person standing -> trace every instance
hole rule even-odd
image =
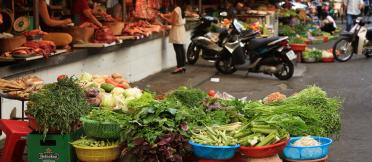
[[[172,27],[169,34],[169,42],[172,43],[176,54],[177,64],[177,68],[171,73],[175,74],[179,73],[183,73],[187,70],[184,68],[186,60],[186,52],[184,46],[186,39],[185,18],[184,1],[182,0],[177,0],[175,4],[174,3],[174,8],[172,12],[165,14],[160,14],[160,18],[161,17],[165,20],[172,25]]]
[[[344,4],[346,7],[346,15],[347,13],[346,20],[346,31],[350,31],[355,20],[361,13],[361,9],[363,8],[364,4],[363,0],[344,0]]]
[[[370,0],[364,0],[364,15],[366,16],[370,16],[368,14],[370,7]]]

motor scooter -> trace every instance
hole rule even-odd
[[[366,56],[367,57],[371,57],[372,55],[372,27],[366,25],[371,23],[371,22],[362,17],[358,17],[355,22],[355,24],[352,29],[348,32],[341,33],[340,38],[340,39],[336,41],[333,47],[333,55],[336,61],[345,62],[351,59],[354,54],[361,54]]]
[[[250,36],[239,35],[236,41],[240,43],[239,39],[244,40],[240,44],[244,49],[244,57],[236,57],[234,52],[226,53],[222,53],[216,61],[215,64],[216,69],[223,74],[231,74],[239,70],[247,70],[247,74],[250,72],[258,73],[262,73],[272,75],[281,80],[285,80],[289,79],[293,76],[294,70],[294,66],[293,62],[297,57],[293,51],[288,44],[288,37],[281,37],[259,38],[255,38],[257,34],[255,34],[253,38],[249,35]],[[241,33],[241,26],[237,20],[233,20],[232,26],[233,30],[237,33]],[[235,60],[240,59],[242,60]]]

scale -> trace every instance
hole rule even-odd
[[[21,33],[29,29],[31,24],[30,21],[29,17],[27,16],[23,16],[18,18],[17,18],[14,23],[13,26],[13,27],[16,32],[20,32]]]

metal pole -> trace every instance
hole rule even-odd
[[[199,15],[202,15],[203,11],[202,10],[202,0],[199,0]]]
[[[2,98],[0,96],[0,119],[2,119]]]
[[[24,118],[25,105],[25,101],[22,101],[22,113],[21,118],[22,116],[22,121],[24,121],[25,117]]]
[[[2,98],[0,96],[0,119],[2,119]],[[0,135],[2,135],[2,131],[0,129]]]
[[[33,0],[34,4],[33,3],[34,11],[34,29],[38,29],[39,27],[39,7],[38,3],[39,5],[39,0]]]
[[[122,20],[124,21],[127,17],[127,11],[126,0],[122,0]]]

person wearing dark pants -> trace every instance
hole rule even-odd
[[[177,0],[177,3],[175,3],[173,11],[169,13],[165,14],[160,14],[161,17],[172,25],[172,27],[169,33],[169,42],[173,44],[176,55],[177,61],[177,67],[172,73],[174,74],[179,73],[183,73],[187,70],[184,67],[186,62],[185,57],[185,53],[184,44],[186,43],[186,39],[185,18],[185,12],[184,14],[185,8],[184,1],[182,0]]]
[[[354,22],[359,15],[355,15],[347,14],[346,19],[346,31],[350,31],[351,29],[354,24]]]
[[[344,0],[344,5],[345,5],[347,9],[346,15],[347,13],[346,20],[346,31],[350,31],[356,18],[361,14],[361,9],[363,8],[364,4],[363,0]]]
[[[327,15],[325,19],[322,22],[320,28],[322,31],[327,32],[331,34],[333,34],[337,27],[336,24],[335,20],[329,15]]]
[[[186,54],[185,49],[183,44],[173,44],[174,49],[176,54],[177,65],[178,69],[180,67],[184,67],[185,65],[186,59],[185,55],[186,57]]]

